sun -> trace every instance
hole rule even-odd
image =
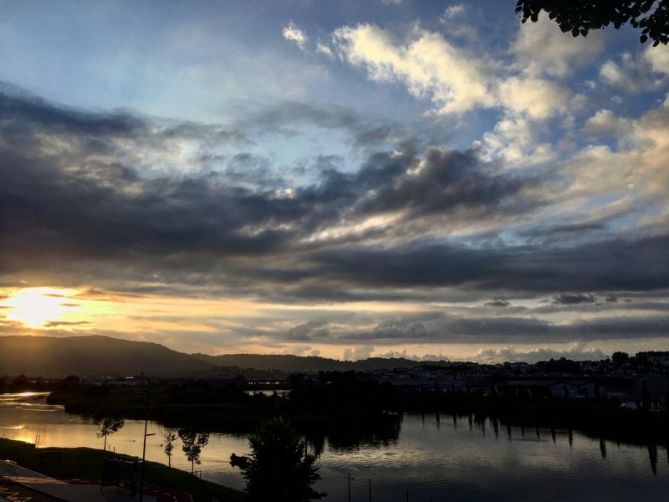
[[[71,290],[44,287],[40,288],[25,288],[16,291],[0,304],[7,309],[5,319],[19,322],[28,328],[41,329],[48,327],[49,323],[60,321],[64,315],[78,309],[77,305],[72,303]]]

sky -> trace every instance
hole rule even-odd
[[[160,343],[182,352],[299,354],[355,359],[373,356],[466,359],[489,362],[555,358],[598,359],[617,351],[669,350],[669,47],[639,43],[639,34],[628,27],[591,32],[586,39],[564,34],[546,17],[522,25],[511,0],[456,3],[414,0],[325,1],[320,0],[40,2],[0,0],[0,334],[57,336],[99,334]]]

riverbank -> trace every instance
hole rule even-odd
[[[99,480],[103,471],[103,460],[112,453],[90,448],[37,448],[33,444],[8,439],[0,438],[0,458],[14,461],[18,464],[29,469],[41,472],[57,479],[66,480],[76,479]],[[216,499],[222,502],[241,502],[245,499],[242,492],[200,479],[184,471],[153,462],[145,462],[145,483],[171,490],[190,492],[195,502],[209,502]],[[132,459],[128,456],[113,454],[115,458]]]
[[[489,418],[494,427],[506,428],[515,427],[570,430],[577,431],[592,438],[609,440],[636,445],[661,444],[669,444],[669,414],[665,411],[651,411],[623,409],[613,403],[590,401],[572,401],[559,399],[529,400],[517,400],[491,397],[457,397],[446,399],[440,397],[425,396],[406,400],[404,408],[409,411],[416,412],[445,413],[458,419],[479,422]]]
[[[206,431],[251,433],[263,419],[280,415],[290,418],[299,430],[317,444],[326,436],[337,446],[345,447],[376,440],[393,440],[398,436],[402,412],[445,413],[464,416],[468,420],[490,419],[501,427],[519,426],[581,431],[589,436],[640,445],[669,443],[669,415],[665,410],[624,409],[614,401],[602,399],[568,399],[561,397],[523,397],[403,390],[354,374],[332,374],[323,382],[299,382],[293,386],[289,397],[267,396],[250,396],[234,385],[215,385],[209,382],[183,382],[177,385],[164,382],[152,382],[149,403],[143,390],[120,387],[99,388],[84,386],[54,392],[48,398],[48,403],[63,405],[67,412],[100,418],[110,416],[129,419],[149,418],[169,428],[182,428]]]

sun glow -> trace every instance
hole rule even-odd
[[[16,291],[0,304],[7,309],[5,319],[19,322],[28,328],[39,329],[48,327],[50,323],[60,322],[66,314],[79,310],[78,304],[73,302],[71,290],[51,288],[25,288]]]

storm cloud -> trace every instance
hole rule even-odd
[[[174,166],[173,142],[192,140],[198,128],[188,124],[171,124],[166,128],[150,119],[124,114],[87,113],[65,109],[36,98],[6,94],[0,95],[1,118],[0,167],[3,173],[0,201],[4,272],[49,268],[75,260],[81,266],[107,264],[154,274],[162,269],[188,274],[215,276],[217,280],[234,269],[263,280],[284,280],[318,275],[320,258],[331,243],[343,244],[340,235],[326,235],[332,227],[353,224],[390,213],[398,213],[398,220],[408,225],[453,213],[464,219],[492,213],[514,213],[531,203],[521,195],[525,182],[512,176],[495,175],[471,152],[450,152],[432,148],[423,159],[410,151],[402,154],[374,153],[355,173],[328,169],[317,184],[274,189],[235,184],[235,177],[226,172],[177,171]],[[206,149],[214,135],[226,138],[236,133],[204,127],[197,148]],[[141,164],[146,156],[167,167],[164,171],[151,169]],[[269,265],[245,263],[252,256],[269,258]],[[291,266],[296,260],[313,266]],[[383,228],[375,230],[380,235],[389,231]]]
[[[285,320],[262,329],[238,328],[251,336],[295,343],[550,343],[666,337],[668,324],[663,301],[653,303],[649,296],[665,297],[669,284],[669,235],[660,230],[632,233],[608,233],[603,223],[569,224],[545,223],[546,209],[562,180],[544,173],[506,169],[500,163],[483,161],[476,150],[454,150],[407,141],[393,149],[368,149],[355,167],[323,155],[313,159],[316,180],[282,169],[244,149],[263,140],[263,136],[303,122],[350,132],[354,143],[377,146],[392,134],[391,126],[367,123],[344,110],[329,111],[293,104],[225,126],[172,121],[125,112],[92,112],[70,109],[6,87],[0,94],[0,281],[12,283],[48,278],[51,284],[93,285],[128,295],[181,293],[195,289],[214,295],[234,294],[277,303],[410,302],[427,305],[425,314],[401,317],[387,313],[347,322],[309,314],[287,329]],[[621,311],[653,310],[661,314],[604,316],[565,322],[543,319],[540,314],[601,305]],[[444,303],[488,308],[475,314],[442,311]],[[610,299],[636,293],[647,296],[623,308]],[[518,300],[540,302],[532,308],[519,305]]]

